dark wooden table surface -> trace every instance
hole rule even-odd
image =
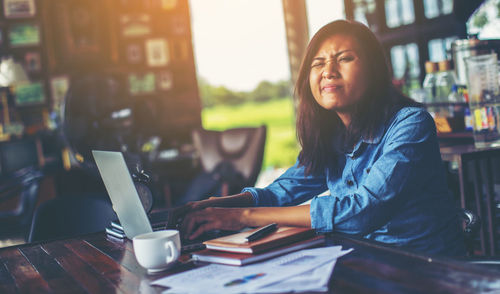
[[[144,269],[139,266],[135,259],[130,241],[120,241],[108,238],[103,232],[80,237],[18,246],[0,249],[0,293],[159,293],[165,288],[149,286],[150,282],[166,275],[200,266],[188,261],[179,265],[174,270],[154,275],[148,275]],[[339,259],[333,272],[330,286],[331,292],[339,293],[500,293],[500,272],[486,269],[463,262],[422,256],[364,241],[353,239],[338,235],[330,235],[327,239],[329,244],[343,245],[344,248],[355,248],[353,252]]]

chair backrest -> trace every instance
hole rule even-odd
[[[0,166],[1,176],[3,177],[12,175],[18,171],[30,167],[39,167],[40,163],[38,152],[37,141],[33,138],[30,139],[26,138],[27,139],[14,140],[0,143]]]
[[[32,220],[33,213],[38,200],[40,183],[43,178],[43,174],[40,169],[43,158],[40,142],[36,138],[30,137],[28,138],[14,139],[0,143],[0,235],[14,233],[22,233],[22,235],[26,235]]]
[[[464,222],[464,234],[466,251],[468,256],[474,255],[474,246],[475,240],[477,236],[481,226],[481,221],[478,215],[469,210],[465,209],[460,210],[461,217]]]
[[[223,162],[229,162],[243,177],[247,186],[254,186],[261,169],[263,159],[267,127],[264,125],[259,127],[235,128],[222,131],[205,130],[200,128],[192,131],[193,143],[199,154],[202,166],[206,172],[210,172]]]
[[[33,219],[28,239],[29,242],[33,242],[38,241],[62,237],[66,237],[95,232],[102,231],[109,225],[111,221],[116,219],[116,215],[113,210],[110,202],[105,199],[87,196],[82,196],[78,197],[62,197],[51,199],[41,204],[36,210]]]

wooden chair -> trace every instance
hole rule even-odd
[[[495,185],[500,182],[500,148],[477,149],[472,145],[466,145],[462,146],[451,146],[441,148],[441,154],[444,161],[457,162],[459,191],[460,197],[461,207],[471,211],[479,217],[481,226],[479,227],[478,238],[478,245],[475,249],[475,255],[495,256],[500,254],[500,238],[498,230],[499,221],[497,215],[499,208],[497,207],[499,200],[495,199]]]
[[[199,200],[209,196],[222,196],[241,192],[242,188],[255,185],[258,176],[261,170],[265,146],[267,129],[265,125],[259,127],[235,128],[222,131],[217,131],[202,129],[195,129],[192,133],[193,142],[199,156],[203,171],[192,182],[181,202],[185,202],[195,200]]]
[[[13,140],[0,143],[0,238],[9,238],[12,236],[26,238],[27,234],[34,210],[38,200],[40,183],[43,178],[40,161],[40,146],[38,142],[35,138],[25,138],[18,140]]]

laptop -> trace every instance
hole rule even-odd
[[[113,209],[118,217],[119,225],[123,230],[126,237],[132,240],[134,236],[144,233],[152,232],[158,229],[165,229],[169,224],[165,222],[168,218],[168,210],[162,211],[157,213],[153,213],[148,217],[144,209],[128,169],[124,158],[121,152],[92,150],[92,153],[103,181],[112,203]],[[203,241],[235,233],[232,231],[228,231],[214,230],[202,234],[199,238],[192,240],[182,240],[182,252],[186,253],[206,248]],[[160,224],[160,226],[155,226],[155,224]]]
[[[125,235],[130,239],[140,234],[144,233],[153,232],[152,226],[144,209],[128,169],[124,158],[121,152],[103,151],[93,150],[92,153],[98,168],[100,174],[112,203],[113,209],[116,213],[119,221],[123,228]]]

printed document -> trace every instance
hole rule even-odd
[[[306,288],[306,284],[303,279],[309,277],[309,289],[315,282],[315,288],[327,285],[336,259],[350,252],[350,250],[342,250],[340,246],[332,246],[298,251],[263,262],[240,267],[216,264],[212,264],[156,280],[152,284],[170,288],[162,293],[243,293],[266,292],[276,292],[279,287],[281,293],[285,288],[294,287],[293,291]],[[317,271],[320,267],[324,271]],[[299,280],[291,279],[295,277]]]
[[[258,289],[252,292],[255,293],[287,293],[310,292],[328,292],[328,284],[336,262],[336,260],[334,260],[307,272],[301,274],[276,283]]]

